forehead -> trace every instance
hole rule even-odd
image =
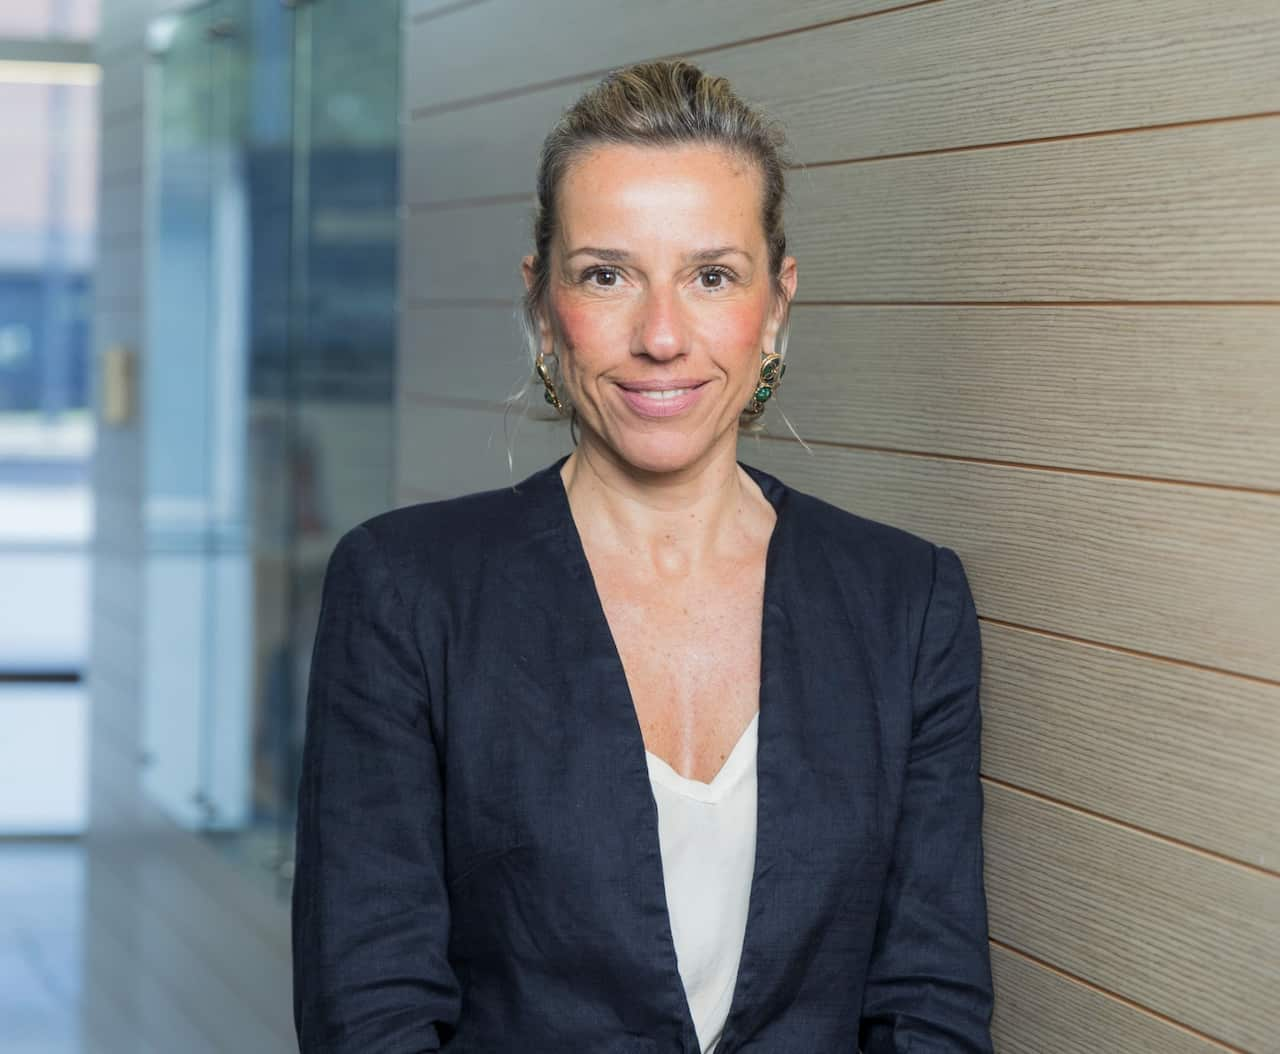
[[[605,244],[614,247],[619,240],[659,237],[687,243],[715,242],[721,244],[762,241],[762,177],[757,164],[737,153],[716,145],[645,146],[609,144],[594,146],[573,160],[563,177],[558,196],[560,237],[567,243]]]

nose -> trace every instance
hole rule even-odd
[[[641,305],[637,336],[638,351],[658,360],[665,361],[684,352],[687,338],[686,321],[683,316],[682,307],[675,292],[662,287],[652,287],[646,292]]]

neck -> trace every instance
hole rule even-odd
[[[762,512],[772,515],[772,509],[761,510],[760,503],[768,504],[758,488],[736,463],[736,445],[709,452],[707,457],[676,470],[659,472],[638,469],[586,437],[568,459],[560,472],[579,531],[595,548],[627,560],[633,569],[662,578],[683,576],[692,569],[711,567],[722,557],[735,558],[747,539],[754,536]]]

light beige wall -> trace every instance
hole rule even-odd
[[[513,321],[538,143],[562,107],[612,64],[681,53],[722,74],[788,124],[798,161],[788,225],[801,273],[788,376],[764,439],[745,441],[740,456],[802,489],[956,548],[968,568],[983,625],[988,877],[1002,1053],[1280,1051],[1280,361],[1280,10],[1272,0],[1050,3],[1046,0],[825,0],[650,4],[619,0],[408,0],[398,495],[404,502],[503,485],[570,449],[563,427],[502,413],[501,400],[528,375]],[[778,405],[812,448],[812,456],[789,438]]]

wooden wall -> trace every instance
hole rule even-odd
[[[987,873],[1000,1052],[1280,1052],[1280,279],[1280,9],[1273,0],[1076,0],[823,0],[645,3],[622,0],[407,0],[399,479],[403,502],[454,494],[516,480],[571,448],[564,426],[523,419],[500,402],[529,375],[513,322],[538,144],[562,108],[611,65],[681,53],[722,74],[788,124],[796,158],[788,228],[801,273],[786,387],[769,410],[770,434],[743,442],[741,456],[806,491],[956,548],[968,568],[983,626]],[[793,442],[777,410],[784,410],[813,453]]]

